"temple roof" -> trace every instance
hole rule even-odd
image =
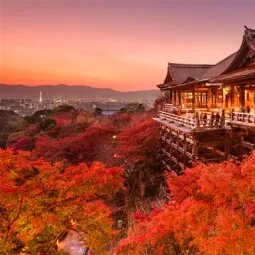
[[[221,75],[217,77],[210,79],[211,82],[235,82],[249,80],[254,80],[255,78],[255,66],[252,66],[247,68],[243,68],[236,70],[236,71]]]
[[[245,26],[245,29],[243,37],[242,43],[238,51],[230,55],[214,65],[202,64],[188,64],[172,63],[168,63],[167,74],[165,80],[163,84],[157,85],[161,90],[167,89],[173,87],[184,87],[187,85],[194,85],[213,80],[222,81],[237,79],[241,79],[243,77],[249,77],[254,75],[254,67],[248,67],[252,62],[254,66],[255,52],[255,30]]]
[[[249,47],[254,54],[255,52],[255,29],[247,28],[249,27],[245,26],[245,33],[244,37]]]
[[[163,84],[157,86],[160,88],[167,87],[182,83],[188,80],[193,80],[200,79],[202,76],[212,65],[202,64],[190,64],[172,63],[168,63],[167,75]]]
[[[226,70],[235,57],[237,53],[235,52],[219,62],[217,64],[213,65],[193,65],[179,64],[175,64],[174,68],[171,66],[171,70],[168,66],[168,74],[170,72],[169,71],[174,70],[176,76],[176,72],[179,76],[179,77],[173,81],[169,83],[165,83],[157,86],[161,89],[166,89],[167,87],[181,85],[179,84],[188,85],[194,84],[197,82],[209,80],[211,78],[219,75]],[[186,66],[190,66],[188,70]],[[191,74],[192,72],[193,76],[188,74]],[[165,80],[166,81],[168,77],[168,75]],[[177,86],[180,87],[185,87],[183,86]],[[169,64],[174,65],[170,63],[169,63]]]
[[[225,71],[232,62],[236,56],[237,54],[237,52],[233,53],[216,64],[214,65],[210,68],[202,75],[201,79],[208,79],[219,75]]]
[[[234,71],[247,65],[252,58],[254,58],[255,52],[255,30],[253,29],[251,29],[246,26],[245,25],[245,29],[242,42],[240,47],[235,57],[232,62],[231,62],[227,68],[222,74],[223,74]]]

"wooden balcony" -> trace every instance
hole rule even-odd
[[[194,113],[190,113],[186,110],[184,114],[175,106],[171,104],[165,104],[162,110],[159,110],[157,118],[154,118],[156,121],[168,126],[174,127],[180,129],[184,132],[190,132],[212,130],[226,128],[231,128],[228,126],[236,126],[246,128],[255,128],[255,114],[230,111],[226,112],[223,110],[217,109],[217,111],[209,111],[201,109]]]
[[[182,113],[178,107],[173,105],[166,105],[158,111],[158,116],[153,119],[160,123],[160,135],[162,167],[170,171],[174,170],[177,174],[181,174],[186,168],[192,166],[192,162],[197,161],[201,161],[205,163],[220,162],[230,158],[241,160],[244,155],[255,148],[255,114],[230,111],[225,112],[225,110],[215,109],[211,111],[199,109],[196,113],[188,112]]]
[[[230,118],[229,122],[231,125],[240,126],[251,128],[255,128],[255,114],[246,113],[238,112],[233,112],[233,110],[230,114]]]
[[[184,132],[204,131],[206,130],[219,129],[224,127],[225,123],[225,117],[224,112],[220,115],[209,115],[205,113],[201,116],[199,116],[199,112],[195,113],[193,118],[180,115],[178,115],[164,111],[159,111],[158,116],[157,118],[154,118],[156,121],[168,126],[174,127]]]

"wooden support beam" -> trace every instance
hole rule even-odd
[[[224,87],[223,85],[221,89],[222,99],[222,103],[221,101],[222,108],[225,108],[225,96],[224,91]]]
[[[169,148],[170,160],[171,158],[173,149],[172,146],[172,141],[173,137],[172,133],[172,129],[170,129],[169,136]],[[171,165],[172,167],[172,162]]]
[[[225,157],[226,161],[227,160],[229,156],[230,144],[230,136],[229,132],[226,132],[225,141],[224,147]]]
[[[195,128],[197,132],[200,128],[199,117],[198,112],[197,111],[195,114]]]
[[[239,85],[239,103],[241,107],[245,107],[245,86],[243,85]]]
[[[233,91],[234,87],[235,86],[231,86],[230,89],[230,94],[229,92],[230,98],[230,103],[231,105],[227,107],[230,108],[232,109],[233,105],[233,99],[234,89]]]
[[[210,146],[207,146],[206,149],[210,150],[214,153],[217,154],[222,157],[225,157],[225,153],[223,151],[219,150],[214,147]]]
[[[177,132],[176,143],[177,150],[179,151],[180,140],[179,136],[179,132]]]
[[[178,103],[181,107],[181,91],[178,91]]]
[[[213,105],[212,100],[212,88],[210,88],[208,89],[207,98],[207,108],[210,109],[212,108],[212,103]]]
[[[177,174],[180,174],[184,168],[191,165],[193,160],[194,161],[200,160],[204,162],[218,162],[231,157],[230,152],[230,145],[235,142],[231,143],[230,134],[232,134],[232,139],[236,139],[236,146],[238,143],[240,147],[236,148],[233,153],[239,152],[239,159],[241,159],[243,153],[242,148],[246,151],[255,147],[255,129],[253,133],[254,137],[254,141],[251,139],[248,141],[249,136],[251,138],[251,133],[246,133],[247,137],[247,141],[243,140],[245,133],[242,131],[236,138],[236,134],[245,129],[235,129],[231,124],[232,130],[222,126],[225,121],[224,116],[224,112],[223,110],[221,119],[218,126],[206,130],[200,127],[199,119],[197,115],[195,119],[197,122],[196,126],[200,129],[191,133],[192,132],[187,132],[180,127],[167,126],[164,124],[161,125],[161,159],[164,163],[164,167],[167,169],[175,170]],[[243,123],[244,120],[250,124],[251,120],[247,116],[242,113],[232,113],[232,119]],[[246,116],[245,119],[241,120],[242,116]]]
[[[245,148],[250,149],[248,150],[253,150],[254,148],[254,144],[246,141],[245,141],[242,142],[242,147]]]
[[[183,152],[184,156],[184,163],[186,166],[187,160],[187,142],[186,135],[184,135],[184,145],[183,150],[184,148],[184,154]]]
[[[195,90],[193,86],[192,91],[192,111],[195,112]]]
[[[221,116],[221,119],[220,122],[221,120],[220,127],[223,127],[225,124],[225,111],[223,108]]]
[[[170,157],[172,161],[182,169],[186,168],[185,167],[185,165],[181,162],[174,156],[167,155],[169,156],[169,159]]]
[[[195,161],[198,160],[198,145],[197,141],[194,141],[194,143],[192,149],[192,155]]]
[[[173,92],[174,91],[170,90],[170,103],[173,103]]]

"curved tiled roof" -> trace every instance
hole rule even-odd
[[[247,43],[250,49],[254,54],[255,52],[255,29],[252,29],[245,26],[245,34],[244,36]]]
[[[225,71],[232,62],[236,56],[237,54],[237,52],[235,52],[219,62],[206,71],[201,78],[202,79],[208,79],[219,75]]]
[[[197,83],[205,82],[222,76],[233,72],[238,73],[232,77],[237,77],[239,73],[238,69],[245,67],[248,63],[254,59],[255,55],[255,30],[249,28],[245,26],[245,30],[242,43],[238,51],[230,55],[214,65],[187,64],[173,63],[168,63],[167,75],[163,84],[157,86],[161,89],[165,89],[174,86],[182,87],[186,85],[193,85]],[[251,75],[251,71],[249,69],[249,75]],[[247,75],[245,71],[243,74]]]
[[[243,68],[236,70],[236,71],[221,75],[217,77],[211,79],[210,81],[213,82],[225,82],[229,81],[229,82],[233,81],[249,79],[255,79],[255,67],[250,67],[252,68]]]
[[[170,63],[168,63],[168,69],[166,78],[164,83],[168,83],[168,85],[172,85],[179,84],[184,82],[189,78],[196,79],[200,79],[202,76],[212,65],[190,64]]]
[[[183,87],[186,85],[190,85],[198,83],[202,81],[204,81],[204,82],[210,79],[210,78],[218,76],[224,72],[232,62],[236,56],[237,54],[237,52],[235,52],[227,57],[216,64],[214,65],[210,65],[210,67],[203,70],[204,71],[201,76],[197,79],[192,80],[193,77],[187,76],[187,78],[185,81],[181,82],[178,83],[178,87]],[[175,85],[177,84],[172,84]],[[182,84],[184,85],[181,85]]]
[[[228,67],[222,74],[223,74],[234,71],[239,68],[243,67],[244,65],[244,60],[246,56],[250,53],[254,55],[255,53],[255,30],[249,28],[245,26],[245,30],[242,43],[235,57]]]

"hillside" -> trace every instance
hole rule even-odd
[[[59,244],[66,242],[74,229],[79,235],[79,240],[85,240],[85,246],[96,254],[114,254],[118,255],[137,254],[145,254],[149,250],[148,255],[161,254],[224,254],[228,255],[239,254],[254,255],[255,251],[253,245],[255,238],[255,213],[254,192],[255,152],[241,163],[230,161],[217,164],[206,165],[199,163],[188,169],[181,175],[177,175],[173,172],[165,172],[160,166],[160,156],[159,125],[152,119],[156,113],[155,109],[147,112],[121,113],[110,116],[97,115],[65,105],[52,110],[40,111],[24,119],[9,111],[0,111],[0,136],[2,130],[3,136],[2,150],[0,142],[0,216],[0,254],[30,254],[61,255],[68,254],[58,250]]]
[[[30,87],[32,86],[20,85],[12,85],[0,84],[0,98],[19,98],[38,99],[40,91],[42,91],[44,99],[53,99],[51,98],[62,96],[68,99],[81,99],[98,100],[102,100],[111,98],[116,100],[135,101],[144,99],[147,100],[155,100],[159,95],[159,91],[155,89],[156,90],[133,91],[127,92],[123,92],[107,88],[98,88],[87,86],[75,85],[71,86],[67,85],[55,85],[57,86],[49,85],[45,85]]]
[[[26,122],[23,118],[19,116],[15,113],[11,111],[6,111],[0,110],[0,124],[1,122],[0,129],[0,147],[4,147],[9,134],[23,130],[26,126]]]

